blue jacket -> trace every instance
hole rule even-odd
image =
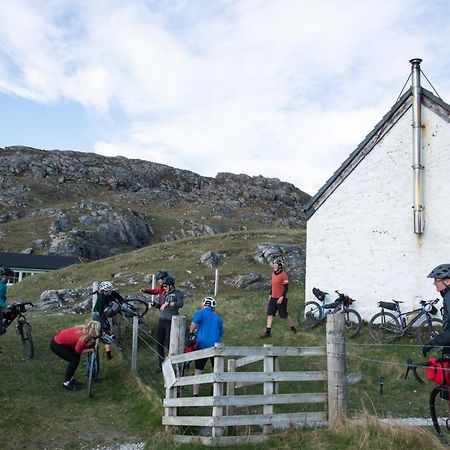
[[[8,305],[6,301],[7,284],[5,280],[1,279],[3,280],[0,280],[0,308],[7,308]]]
[[[442,318],[443,316],[443,331],[438,335],[432,338],[428,344],[434,346],[441,346],[450,347],[450,288],[448,288],[441,292],[443,299]],[[450,349],[446,349],[446,353],[449,353]]]
[[[223,335],[223,320],[211,307],[206,307],[194,314],[192,322],[197,325],[197,343],[198,349],[202,349],[212,347],[217,343],[220,343]]]

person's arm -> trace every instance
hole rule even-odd
[[[6,283],[0,282],[0,308],[2,309],[6,309],[8,306],[6,298]]]
[[[195,332],[197,328],[198,325],[196,323],[192,322],[190,325],[189,331],[191,334]]]

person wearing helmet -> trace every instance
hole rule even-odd
[[[51,341],[50,346],[51,350],[59,357],[68,362],[63,387],[68,390],[78,390],[81,384],[74,380],[74,375],[80,361],[81,354],[89,352],[94,348],[96,339],[101,337],[101,324],[97,321],[91,321],[86,325],[76,326],[61,330]]]
[[[179,309],[183,307],[184,303],[183,294],[180,290],[175,287],[175,278],[168,276],[163,278],[162,285],[164,292],[160,305],[160,315],[157,326],[156,334],[157,350],[159,357],[159,369],[160,371],[164,360],[164,349],[166,342],[168,342],[170,338],[170,333],[172,316],[179,315]]]
[[[97,300],[93,309],[93,320],[97,321],[101,323],[102,331],[106,333],[110,333],[110,324],[109,319],[120,311],[120,305],[116,300],[123,303],[125,300],[114,288],[113,284],[109,281],[104,281],[99,284],[99,290],[97,292]],[[112,359],[111,344],[106,344],[104,345],[108,361]]]
[[[270,337],[273,319],[277,311],[282,319],[286,320],[292,332],[296,334],[296,329],[291,318],[288,313],[287,307],[288,301],[287,295],[288,289],[288,283],[289,283],[287,274],[283,270],[283,261],[280,259],[275,259],[272,264],[273,271],[271,281],[271,289],[269,295],[269,302],[267,308],[266,332],[261,336],[264,338]]]
[[[223,319],[215,312],[216,302],[213,297],[205,297],[202,303],[203,308],[194,314],[189,330],[191,334],[196,333],[197,337],[197,350],[213,347],[217,343],[221,342],[223,335]],[[208,358],[206,358],[195,361],[195,375],[199,375],[202,374]],[[193,395],[198,397],[199,391],[199,385],[193,384]],[[213,367],[214,362],[214,358],[210,358]]]
[[[427,278],[433,278],[433,283],[436,289],[441,295],[443,299],[442,318],[443,316],[443,331],[439,335],[435,336],[427,343],[423,346],[422,351],[425,358],[427,354],[433,347],[444,347],[444,353],[450,354],[450,264],[441,264],[433,269],[428,275]]]
[[[154,306],[159,309],[162,303],[162,300],[164,296],[165,292],[162,286],[164,278],[168,276],[168,273],[165,271],[160,271],[156,273],[155,278],[158,286],[154,289],[147,289],[141,288],[139,292],[156,296],[156,299],[149,303],[149,309]]]
[[[8,311],[10,307],[7,302],[7,285],[11,277],[14,276],[14,272],[9,268],[1,268],[0,271],[0,334],[3,334],[5,331],[3,327],[3,320],[4,314]]]

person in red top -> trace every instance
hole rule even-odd
[[[169,275],[166,271],[160,271],[156,273],[155,278],[158,286],[154,289],[147,289],[141,288],[139,292],[143,293],[157,296],[155,300],[148,305],[150,309],[153,305],[159,309],[163,302],[163,298],[165,293],[165,291],[162,285],[163,283],[163,279]]]
[[[271,290],[269,294],[269,301],[267,309],[267,327],[265,332],[262,337],[271,337],[271,330],[274,316],[276,315],[277,311],[282,319],[286,320],[292,332],[296,334],[296,329],[291,318],[288,313],[287,308],[288,300],[287,296],[288,284],[289,283],[287,274],[283,270],[283,261],[280,259],[276,259],[272,264],[273,270],[271,284]]]
[[[101,336],[101,324],[97,321],[91,321],[86,325],[76,326],[62,330],[51,340],[50,347],[55,354],[69,363],[66,370],[65,379],[63,385],[65,389],[72,390],[77,390],[80,384],[73,379],[76,370],[79,364],[81,354],[89,352],[94,348],[96,339]]]

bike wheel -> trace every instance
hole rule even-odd
[[[310,329],[314,327],[319,324],[322,317],[322,309],[320,305],[316,302],[312,301],[307,301],[309,302],[305,302],[304,308],[300,310],[297,314],[297,321],[300,327],[306,329]]]
[[[148,312],[149,307],[148,303],[144,301],[139,299],[129,300],[121,304],[122,315],[126,318],[131,318],[135,316],[142,317]]]
[[[369,333],[372,338],[377,342],[382,343],[386,343],[391,342],[397,337],[402,336],[402,329],[398,320],[396,316],[389,312],[383,311],[376,314],[370,319],[369,324]]]
[[[362,320],[360,314],[356,311],[352,309],[348,309],[348,310],[343,312],[345,319],[345,328],[344,333],[346,338],[352,338],[358,335],[362,325]]]
[[[417,338],[420,344],[424,345],[430,341],[434,337],[443,332],[443,322],[441,319],[433,318],[427,318],[419,327],[417,333]]]
[[[123,342],[122,341],[122,331],[120,321],[120,316],[118,317],[116,316],[112,318],[112,322],[111,327],[115,342],[116,342],[119,351],[121,351]]]
[[[18,333],[20,337],[22,343],[23,351],[24,356],[29,359],[33,358],[34,354],[34,345],[32,337],[32,328],[30,323],[23,319],[19,319],[18,324]]]
[[[450,440],[449,400],[449,394],[448,387],[439,386],[434,388],[431,392],[429,401],[430,413],[434,427],[441,439],[445,444],[449,444]]]
[[[88,354],[88,384],[87,386],[88,396],[90,399],[93,395],[93,384],[95,379],[99,376],[100,366],[98,350],[97,347],[94,351]]]

